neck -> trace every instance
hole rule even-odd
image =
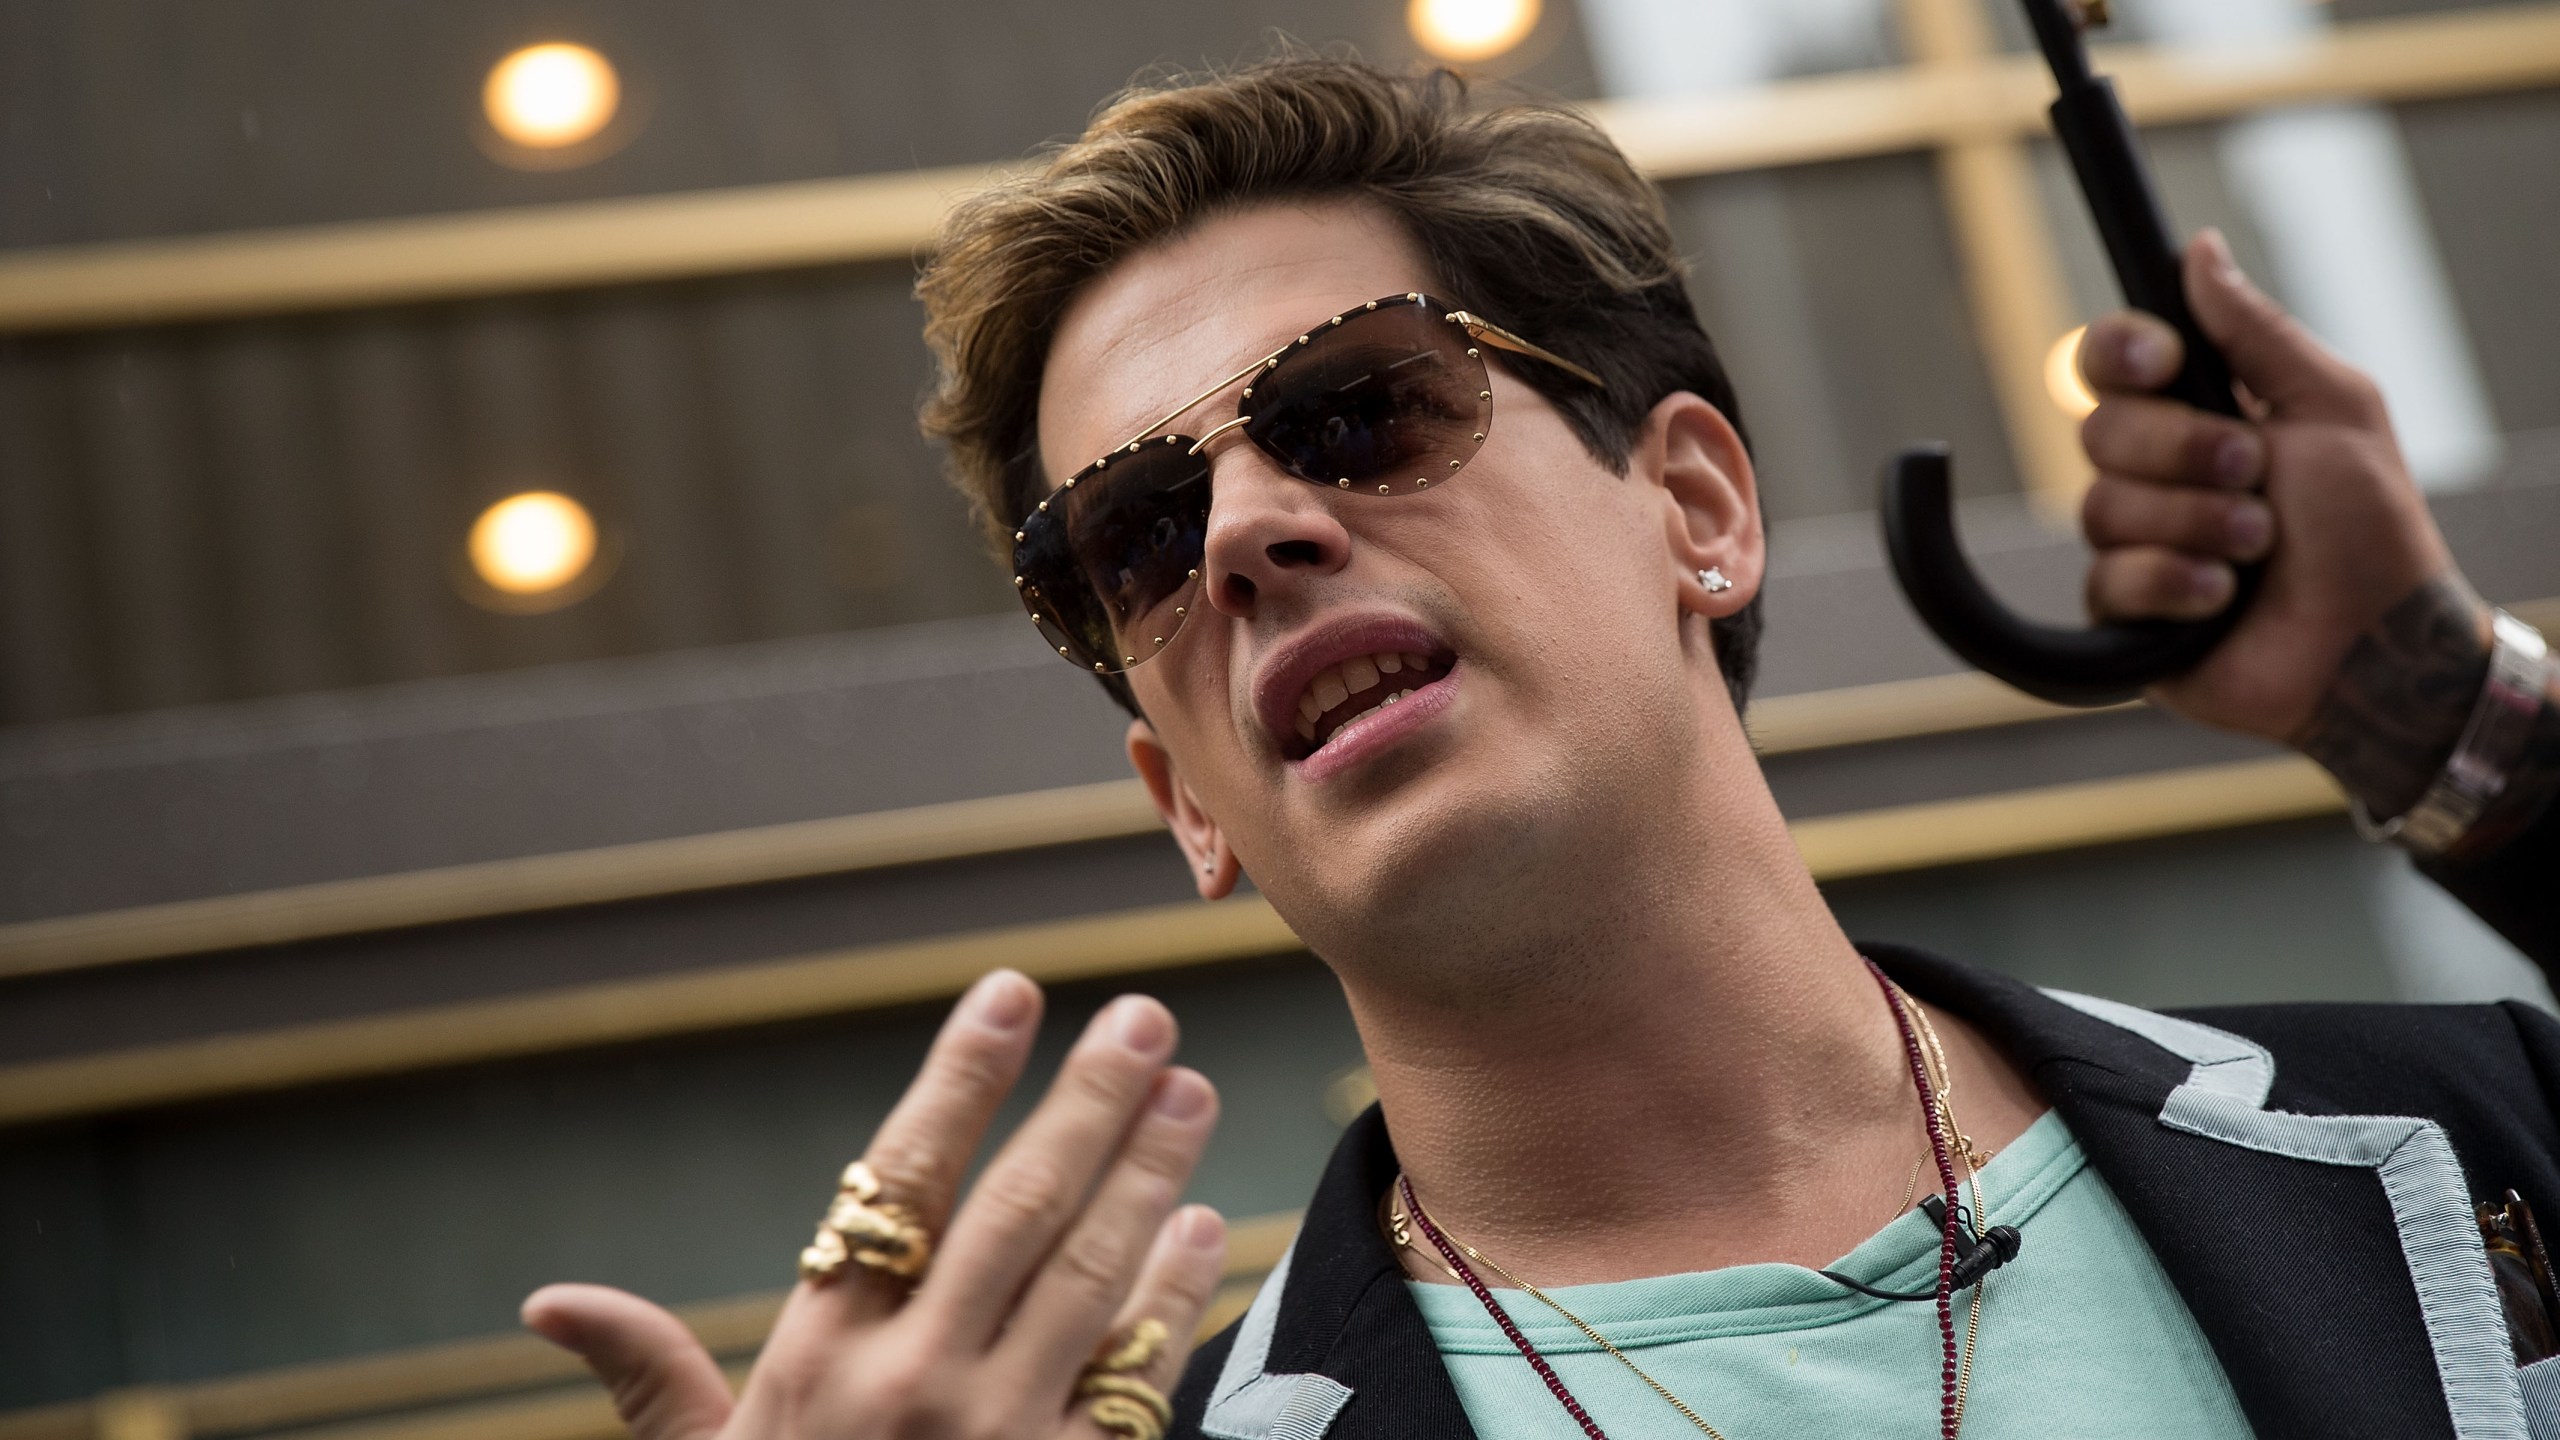
[[[1586,896],[1571,924],[1523,925],[1519,954],[1485,955],[1479,927],[1464,954],[1341,968],[1400,1160],[1438,1223],[1536,1284],[1580,1284],[1770,1260],[1825,1266],[1893,1216],[1926,1145],[1925,1122],[1893,1013],[1870,971],[1831,917],[1763,786],[1684,812],[1717,816],[1712,846],[1648,845],[1644,852],[1688,857],[1675,876],[1625,868],[1625,882]],[[2035,1114],[2032,1096],[1969,1030],[1941,1024],[1956,1070],[1982,1074],[1968,1128],[2004,1144]],[[1495,977],[1472,989],[1390,983],[1419,972]]]

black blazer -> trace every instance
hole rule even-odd
[[[2209,1340],[2260,1440],[2342,1436],[2560,1438],[2560,1359],[2518,1371],[2472,1207],[2515,1188],[2542,1216],[2560,1218],[2560,1023],[2528,1006],[2277,1005],[2161,1014],[2053,992],[1904,948],[1864,947],[1910,992],[1970,1020],[2035,1079],[2132,1217]],[[1301,1235],[1243,1319],[1200,1347],[1178,1391],[1172,1435],[1237,1440],[1458,1440],[1474,1433],[1387,1242],[1377,1231],[1375,1205],[1399,1168],[1375,1107],[1345,1133],[1309,1206]]]

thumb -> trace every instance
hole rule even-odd
[[[708,1440],[726,1423],[735,1401],[718,1366],[689,1329],[669,1311],[627,1292],[595,1285],[557,1283],[534,1292],[520,1308],[524,1324],[544,1338],[578,1355],[609,1391],[618,1414],[637,1440]]]
[[[2223,235],[2208,228],[2189,245],[2183,259],[2183,277],[2190,304],[2201,328],[2224,354],[2236,376],[2280,418],[2336,422],[2369,427],[2381,422],[2383,414],[2379,393],[2367,377],[2332,353],[2275,301],[2254,286],[2240,270]]]

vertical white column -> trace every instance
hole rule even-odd
[[[1772,73],[1777,55],[1777,37],[1766,0],[1585,0],[1580,9],[1602,86],[1613,98],[1650,99],[1713,93],[1762,81]]]
[[[2244,118],[2224,127],[2220,147],[2225,173],[2271,258],[2274,288],[2313,331],[2378,382],[2390,405],[2403,450],[2421,483],[2437,489],[2480,478],[2500,457],[2502,440],[2394,119],[2377,105],[2291,107]],[[2160,42],[2194,48],[2201,60],[2305,42],[2328,23],[2321,7],[2298,0],[2146,0],[2128,8]]]
[[[1657,98],[1710,93],[1812,69],[1835,69],[1885,61],[1886,0],[1583,0],[1580,10],[1604,88],[1616,98]]]

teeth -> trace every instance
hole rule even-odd
[[[1345,684],[1337,668],[1324,673],[1314,681],[1311,691],[1317,701],[1319,714],[1332,709],[1343,702],[1351,692]]]
[[[1389,651],[1346,659],[1314,679],[1299,699],[1294,729],[1302,742],[1314,743],[1317,727],[1325,715],[1343,705],[1352,695],[1366,693],[1378,685],[1382,676],[1401,674],[1406,671],[1423,672],[1430,668],[1428,657],[1417,653]],[[1362,711],[1395,704],[1415,693],[1412,687],[1394,690]],[[1344,715],[1340,721],[1346,724],[1357,715]]]

